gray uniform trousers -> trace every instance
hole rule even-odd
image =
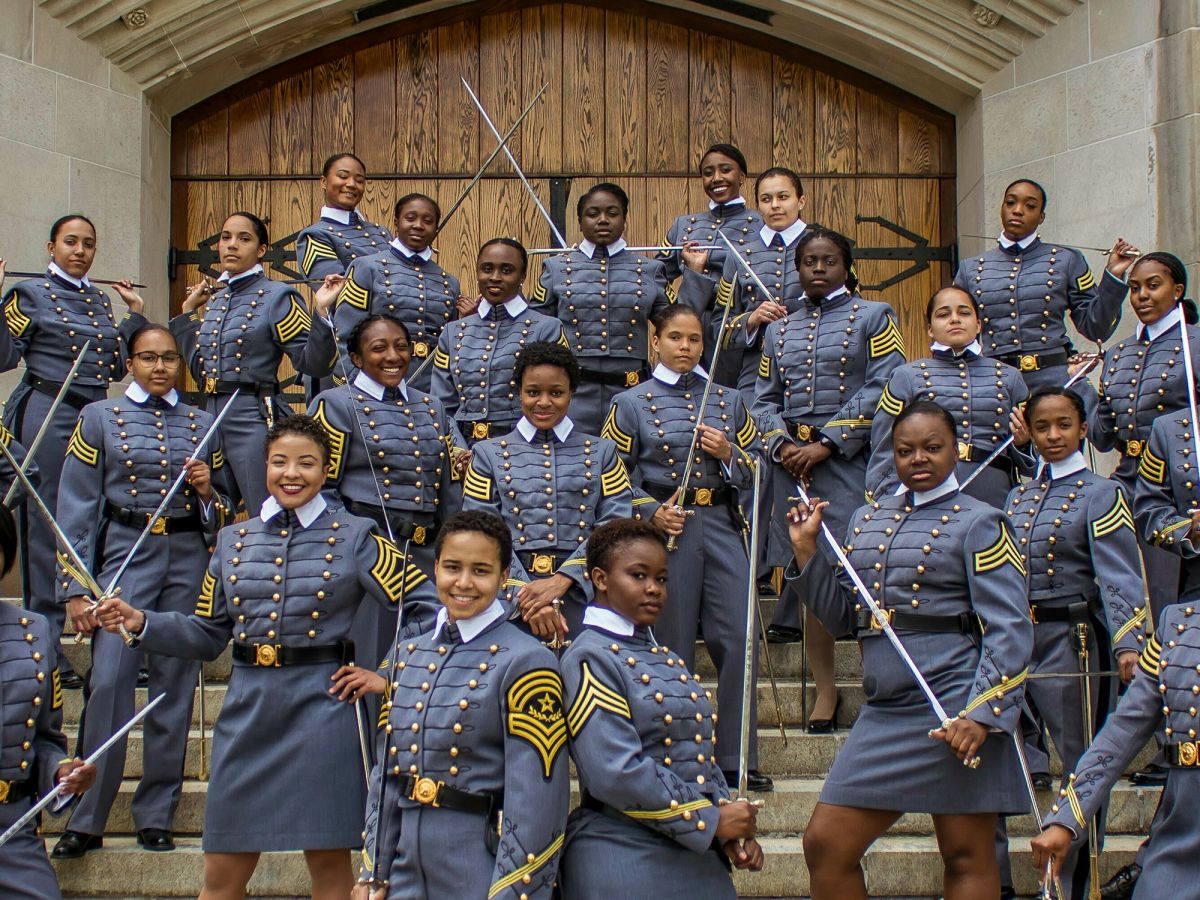
[[[142,726],[144,730],[143,772],[131,803],[135,828],[172,829],[173,816],[180,800],[185,755],[200,662],[145,652],[144,656],[150,676],[148,700],[166,693],[167,699],[146,716]],[[121,579],[122,595],[137,608],[191,614],[195,609],[200,584],[210,558],[200,531],[169,535],[150,535]],[[88,678],[89,690],[82,730],[82,752],[88,755],[134,714],[137,674],[143,653],[126,647],[121,637],[99,629],[92,637],[92,668]],[[96,786],[84,795],[70,820],[69,829],[87,834],[104,834],[108,816],[123,777],[127,742],[121,740],[99,761]],[[104,563],[97,580],[106,587],[140,532],[135,528],[110,521],[103,542]]]
[[[63,900],[55,872],[48,858],[44,840],[38,832],[37,818],[29,822],[0,849],[0,895],[7,900]],[[29,798],[16,803],[0,804],[0,832],[5,831],[31,807],[36,798]]]

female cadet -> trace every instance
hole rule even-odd
[[[997,813],[1015,813],[1029,808],[1016,751],[1002,733],[1017,727],[1032,642],[1023,561],[1002,512],[957,490],[956,422],[936,403],[919,399],[897,415],[892,433],[895,467],[906,491],[888,495],[856,511],[844,536],[847,555],[947,711],[960,710],[949,726],[929,732],[936,719],[922,691],[843,573],[833,582],[831,562],[818,551],[821,519],[830,502],[816,498],[787,513],[796,566],[789,573],[808,587],[808,602],[833,634],[855,634],[862,652],[867,698],[843,750],[837,755],[803,839],[814,900],[866,897],[860,860],[870,845],[906,811],[931,813],[945,868],[945,897],[995,898],[1000,890],[994,843]],[[838,588],[829,594],[810,587],[832,582]]]
[[[221,529],[193,613],[140,610],[117,598],[105,600],[96,618],[110,633],[127,629],[132,644],[150,652],[214,660],[233,639],[233,667],[228,693],[216,722],[203,836],[205,868],[201,900],[242,898],[262,851],[303,850],[312,881],[313,898],[346,898],[354,882],[348,849],[360,845],[364,794],[354,710],[326,693],[334,670],[354,658],[354,648],[346,638],[355,611],[362,601],[393,605],[421,574],[403,565],[398,548],[375,531],[374,524],[327,503],[321,491],[329,472],[330,447],[325,430],[306,415],[277,421],[266,437],[266,478],[269,495],[257,517]]]
[[[528,265],[526,249],[511,238],[495,238],[483,244],[478,254],[476,273],[479,295],[477,311],[448,325],[441,333],[433,362],[432,390],[469,444],[510,432],[522,413],[513,374],[517,354],[528,344],[536,342],[557,342],[567,346],[561,321],[530,309],[520,290]]]
[[[1083,400],[1074,390],[1053,387],[1036,389],[1024,408],[1024,418],[1044,467],[1036,479],[1013,489],[1004,505],[1026,567],[1035,643],[1029,673],[1070,673],[1079,669],[1077,626],[1085,625],[1092,671],[1108,670],[1114,656],[1123,682],[1128,683],[1145,639],[1145,608],[1136,537],[1129,502],[1120,484],[1091,472],[1080,449],[1087,430]],[[1047,727],[1068,772],[1086,748],[1082,717],[1083,689],[1077,678],[1029,680],[1026,691]],[[1087,854],[1085,845],[1074,846],[1068,867],[1072,897],[1086,896]],[[1101,722],[1117,697],[1100,681],[1093,682],[1094,718]],[[1001,864],[1002,882],[1009,884],[1006,848]],[[1034,761],[1030,768],[1035,772],[1048,770]]]
[[[330,482],[349,512],[375,521],[381,534],[389,534],[427,578],[433,575],[433,547],[440,522],[452,515],[460,501],[453,475],[452,453],[466,452],[438,400],[407,384],[405,376],[411,360],[411,345],[405,324],[390,315],[373,315],[355,324],[346,343],[356,372],[350,385],[337,385],[316,396],[309,413],[326,431],[331,445]],[[395,629],[394,611],[373,606],[361,607],[353,635],[364,661],[377,662],[389,651]],[[429,604],[407,603],[401,613],[405,630],[419,634],[432,626],[437,609],[431,598]]]
[[[195,607],[196,589],[208,564],[208,542],[230,516],[229,500],[214,490],[213,477],[224,478],[220,436],[210,437],[200,458],[191,457],[211,427],[213,416],[183,402],[175,388],[182,358],[167,327],[150,324],[130,336],[128,368],[133,380],[121,399],[97,401],[84,408],[67,450],[60,490],[59,521],[81,559],[92,560],[96,581],[108,586],[179,472],[187,469],[185,481],[120,579],[121,593],[140,608],[190,613]],[[150,698],[166,693],[171,700],[150,712],[145,731],[143,774],[131,804],[139,844],[150,850],[173,850],[172,820],[179,801],[198,662],[146,653]],[[120,638],[97,629],[89,608],[92,595],[72,568],[63,572],[59,593],[78,632],[92,635],[92,665],[81,747],[89,754],[134,713],[134,692],[143,655],[127,651]],[[124,739],[99,762],[100,784],[77,808],[54,851],[55,858],[74,858],[102,846],[108,816],[123,777],[126,743]]]
[[[1184,300],[1188,277],[1182,262],[1170,253],[1154,252],[1141,257],[1129,272],[1131,306],[1139,322],[1134,333],[1105,351],[1100,378],[1100,400],[1090,422],[1089,437],[1099,451],[1120,450],[1121,457],[1113,476],[1129,494],[1133,496],[1140,459],[1155,418],[1187,407],[1188,388],[1183,357],[1182,328],[1186,330],[1192,359],[1200,362],[1200,331],[1195,327],[1196,313],[1193,302]],[[1177,600],[1179,558],[1143,537],[1142,550],[1152,617],[1156,620],[1165,606]]]
[[[599,900],[615,896],[654,896],[663,900],[735,898],[729,866],[758,871],[763,865],[763,851],[755,838],[757,809],[745,798],[732,802],[714,747],[715,718],[710,695],[681,659],[656,642],[651,630],[668,604],[668,566],[664,536],[650,523],[625,519],[601,525],[588,541],[587,557],[597,597],[585,614],[585,627],[561,659],[572,753],[579,775],[582,805],[572,814],[561,868],[564,900]]]
[[[666,308],[656,320],[652,346],[659,360],[650,380],[615,397],[602,436],[614,441],[633,482],[633,504],[636,514],[679,542],[669,557],[673,598],[657,624],[655,633],[693,669],[698,625],[717,668],[718,701],[723,711],[718,728],[719,763],[732,783],[737,783],[738,741],[745,653],[746,605],[742,602],[749,575],[742,504],[748,502],[753,468],[758,460],[759,434],[738,391],[714,385],[701,424],[694,413],[704,394],[708,374],[698,365],[703,350],[703,329],[699,313],[684,304]],[[752,790],[770,790],[772,780],[758,772],[756,730],[752,730],[748,770]],[[680,493],[693,436],[700,429],[686,497]]]
[[[267,277],[260,262],[271,243],[265,223],[251,212],[235,212],[224,221],[218,244],[222,273],[216,286],[205,280],[190,288],[179,315],[169,323],[192,374],[214,414],[233,402],[234,408],[222,422],[227,464],[234,483],[233,504],[242,500],[251,516],[267,497],[262,460],[263,438],[270,426],[290,413],[278,383],[278,365],[285,354],[300,373],[319,378],[330,374],[337,352],[327,317],[341,279],[330,275],[315,295],[317,318],[311,316],[306,302],[294,289]],[[202,319],[196,311],[206,305]]]
[[[796,307],[795,300],[801,293],[795,262],[797,242],[809,227],[800,217],[806,198],[800,177],[790,169],[773,167],[761,173],[755,183],[755,195],[763,224],[738,248],[772,296],[765,299],[736,258],[726,255],[718,284],[685,278],[679,296],[694,308],[705,309],[716,297],[710,334],[714,349],[719,339],[723,349],[734,351],[721,356],[724,361],[713,374],[718,382],[740,388],[748,405],[752,402],[756,375],[761,354],[763,327]],[[725,307],[733,303],[724,332],[717,334]]]
[[[997,358],[1022,372],[1029,388],[1064,385],[1068,377],[1067,362],[1075,353],[1065,329],[1066,315],[1085,338],[1100,343],[1112,336],[1119,321],[1126,288],[1122,279],[1138,251],[1118,237],[1098,286],[1083,255],[1077,249],[1042,242],[1037,230],[1045,219],[1047,195],[1039,183],[1020,178],[1006,187],[1000,209],[1001,232],[995,248],[961,261],[953,285],[973,294],[983,311],[982,355]],[[1091,390],[1084,390],[1091,403]]]
[[[306,278],[322,279],[329,274],[342,275],[355,259],[381,252],[392,239],[391,233],[383,226],[369,222],[356,210],[366,190],[366,168],[361,159],[352,153],[342,152],[329,157],[323,165],[320,184],[324,194],[324,201],[319,220],[301,231],[296,239],[296,262]]]
[[[552,896],[564,834],[570,792],[561,678],[554,655],[509,620],[500,597],[512,559],[512,540],[502,519],[482,511],[467,511],[448,520],[437,538],[436,583],[442,607],[432,632],[396,646],[396,681],[387,727],[382,811],[377,767],[367,810],[363,873],[355,897],[366,899],[368,883],[376,882],[375,900],[439,900],[452,897],[548,900]]]
[[[570,351],[560,345],[542,342],[529,345],[518,358],[513,378],[519,386],[523,416],[510,433],[476,444],[464,479],[463,508],[495,511],[510,526],[516,550],[506,587],[523,620],[538,637],[559,640],[567,630],[578,632],[590,589],[585,564],[586,541],[594,528],[605,521],[632,515],[630,480],[613,441],[585,432],[566,414],[580,380],[580,369]]]
[[[50,259],[45,277],[18,282],[4,294],[4,315],[11,341],[6,340],[0,356],[0,368],[8,371],[24,360],[25,373],[4,408],[3,423],[21,444],[29,448],[86,341],[90,343],[85,359],[48,426],[35,458],[41,477],[38,490],[50,511],[55,509],[63,457],[81,408],[105,396],[110,382],[124,375],[125,339],[145,322],[141,302],[127,281],[113,286],[129,310],[119,324],[108,296],[87,278],[98,247],[95,226],[84,216],[72,213],[53,222],[47,247]],[[28,511],[20,512],[22,588],[26,606],[48,619],[56,646],[65,621],[65,610],[56,600],[54,553],[40,551],[57,546],[54,534],[42,518]],[[74,672],[67,657],[60,655],[63,687],[80,688],[83,680]]]
[[[580,360],[582,380],[573,400],[572,418],[585,433],[598,434],[615,394],[642,382],[647,376],[647,322],[675,299],[674,291],[669,289],[662,262],[626,252],[624,237],[630,198],[617,184],[605,182],[592,186],[577,202],[577,216],[583,239],[577,248],[546,258],[531,305],[538,311],[559,318],[564,324],[568,345]]]
[[[1029,392],[1019,371],[1000,361],[983,356],[978,339],[980,324],[978,306],[967,292],[951,287],[936,292],[927,303],[925,314],[932,356],[903,366],[893,372],[883,392],[871,426],[871,453],[866,476],[867,494],[878,498],[897,486],[890,441],[892,421],[907,404],[918,398],[932,400],[946,407],[959,425],[957,447],[960,460],[955,472],[961,484],[977,470],[1010,434],[1009,422],[1012,411],[1024,402]],[[994,458],[964,491],[1000,509],[1019,472],[1032,471],[1032,459],[1013,444],[1008,451]]]
[[[864,499],[867,448],[872,418],[890,373],[904,363],[902,339],[890,305],[858,296],[850,244],[843,235],[816,226],[797,240],[795,262],[801,291],[794,312],[766,326],[753,410],[772,463],[774,507],[766,555],[770,565],[785,565],[790,556],[785,513],[796,482],[804,479],[815,493],[832,501],[831,524],[837,534],[844,531],[850,514]],[[836,727],[837,695],[833,673],[833,640],[809,614],[805,627],[817,694],[808,725],[811,732],[828,733]],[[798,633],[800,595],[791,586],[778,605],[771,626],[786,635]],[[757,309],[769,318],[778,312],[765,303]]]
[[[41,615],[0,602],[0,707],[9,715],[0,731],[0,832],[6,831],[42,796],[59,784],[67,795],[81,796],[95,782],[96,768],[68,755],[66,736],[62,733],[63,701],[57,665],[57,648],[48,621]],[[35,818],[0,848],[0,895],[13,900],[62,900],[57,878],[46,854]],[[0,507],[0,574],[8,575],[17,555],[16,525],[10,511]],[[51,804],[50,812],[61,813],[65,807]]]
[[[459,281],[434,262],[432,244],[437,235],[441,216],[440,206],[431,198],[421,193],[411,193],[397,200],[394,211],[394,227],[397,237],[379,252],[352,262],[346,273],[346,281],[338,297],[335,321],[342,358],[346,361],[345,339],[356,323],[371,314],[389,313],[403,321],[411,336],[412,351],[418,366],[408,381],[419,390],[429,391],[431,375],[428,365],[444,328],[454,317],[470,313],[469,302],[461,303]],[[340,370],[336,377],[344,377]]]

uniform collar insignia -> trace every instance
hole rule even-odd
[[[309,528],[327,508],[327,502],[323,494],[318,493],[314,498],[296,510],[291,511],[299,521],[300,525],[305,528]],[[274,496],[268,496],[260,510],[260,517],[265,524],[284,511]]]
[[[154,398],[140,385],[134,380],[125,391],[125,396],[135,403],[141,406]],[[161,399],[167,403],[170,407],[175,407],[179,401],[179,396],[177,391],[173,388],[165,395]]]
[[[528,307],[528,304],[521,294],[519,293],[501,305],[501,306],[510,318],[515,319],[521,315]],[[494,306],[488,301],[481,298],[478,307],[478,315],[480,319],[487,320]]]
[[[506,611],[502,601],[497,598],[485,610],[473,617],[465,619],[459,619],[455,621],[461,640],[463,644],[469,643],[483,632],[496,621],[506,616]],[[432,632],[435,636],[439,634],[449,619],[447,609],[443,606],[438,612]]]
[[[48,266],[48,272],[49,274],[78,288],[91,287],[91,283],[86,273],[81,280],[67,273],[52,260]]]
[[[527,442],[532,443],[539,431],[524,415],[517,423],[516,429]],[[573,423],[568,415],[552,430],[554,434],[560,442],[565,442],[573,430]]]
[[[600,629],[614,635],[632,637],[635,633],[636,625],[611,608],[592,604],[586,608],[582,622],[585,627],[591,627]]]

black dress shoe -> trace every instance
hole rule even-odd
[[[1002,885],[999,896],[1000,900],[1016,900],[1016,893],[1014,888],[1010,887],[1003,887]]]
[[[142,688],[147,687],[149,683],[149,673],[147,668],[140,668],[137,675],[137,682],[136,680],[137,687]]]
[[[92,835],[68,830],[63,833],[51,854],[54,859],[71,859],[83,857],[87,852],[102,848],[104,839],[99,835]]]
[[[837,729],[837,719],[841,704],[841,698],[839,694],[835,706],[833,716],[829,719],[809,719],[807,729],[807,733],[812,734],[833,734]]]
[[[1051,790],[1053,782],[1049,773],[1034,773],[1032,776],[1032,783],[1035,790],[1046,791]]]
[[[757,591],[760,599],[771,598],[776,598],[778,595],[772,579],[768,578],[760,578],[757,583]]]
[[[75,690],[82,689],[84,685],[83,679],[76,671],[71,670],[60,674],[60,688],[68,690]]]
[[[1136,863],[1132,863],[1120,868],[1113,877],[1100,888],[1100,896],[1106,900],[1130,900],[1139,877],[1142,871],[1142,867]]]
[[[753,792],[771,792],[774,788],[773,779],[756,769],[749,769],[747,775],[747,790]],[[731,792],[736,792],[738,787],[738,775],[737,771],[722,770]]]
[[[797,643],[801,641],[803,637],[803,633],[802,629],[792,627],[783,625],[770,625],[767,630],[767,642],[775,644],[782,644]]]
[[[1135,785],[1149,787],[1162,787],[1166,783],[1168,771],[1166,767],[1156,764],[1151,764],[1129,776],[1130,782]]]
[[[147,828],[137,831],[137,843],[146,850],[158,852],[173,851],[176,847],[172,833],[168,830],[153,828]]]

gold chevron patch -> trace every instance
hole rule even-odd
[[[489,889],[488,900],[490,900],[511,886],[523,881],[533,873],[544,866],[562,848],[565,838],[565,833],[561,833],[539,854],[528,854],[526,863],[493,883]]]
[[[1113,506],[1106,514],[1092,523],[1091,530],[1094,539],[1100,539],[1122,528],[1128,528],[1134,531],[1134,521],[1123,491],[1118,489]]]
[[[529,743],[538,753],[543,765],[543,777],[549,781],[555,759],[567,742],[567,724],[563,709],[562,684],[559,674],[551,669],[535,669],[520,677],[507,691],[507,714],[506,718],[508,733]]]
[[[479,473],[474,467],[473,462],[468,465],[465,473],[463,490],[464,495],[483,502],[490,502],[492,498],[492,480]]]
[[[1157,679],[1161,671],[1161,643],[1157,635],[1153,635],[1139,657],[1139,667],[1147,674]]]
[[[202,583],[195,610],[195,615],[209,619],[213,617],[216,580],[213,575],[206,571],[202,579]]]
[[[317,405],[312,417],[326,431],[330,444],[330,464],[329,481],[336,481],[340,476],[340,469],[343,462],[348,434],[336,428],[329,420],[326,413],[324,400],[320,400]]]
[[[728,306],[733,299],[734,287],[733,283],[722,278],[719,281],[716,293],[716,305],[721,307]]]
[[[412,563],[408,563],[405,580],[405,592],[410,592],[427,580],[427,576],[419,567]]]
[[[64,701],[61,680],[60,669],[56,666],[52,671],[51,675],[52,687],[52,709],[56,710],[62,707]]]
[[[83,437],[82,432],[83,421],[82,417],[77,423],[68,444],[67,453],[76,457],[82,462],[90,467],[95,467],[98,462],[98,449],[89,445]]]
[[[2,424],[0,424],[0,439],[6,447],[11,445],[13,438],[13,434]]]
[[[565,331],[560,328],[558,338],[555,342],[567,349],[571,349],[571,346],[566,336]]]
[[[760,361],[758,371],[758,377],[765,379],[769,379],[771,374],[771,357],[765,353],[760,357]]]
[[[212,457],[212,467],[213,471],[222,468],[225,464],[225,458],[222,447],[214,450]]]
[[[892,352],[897,352],[904,356],[904,345],[903,338],[894,320],[889,315],[886,319],[887,324],[883,330],[869,341],[869,349],[870,357],[874,359]]]
[[[622,492],[630,490],[631,485],[627,471],[619,457],[614,459],[614,465],[601,476],[602,496],[607,497],[612,496]]]
[[[367,289],[358,285],[353,279],[354,265],[346,272],[346,279],[337,297],[337,305],[344,303],[362,310],[367,310],[369,303],[369,293]]]
[[[981,574],[998,568],[1007,563],[1011,564],[1024,576],[1026,572],[1024,561],[1015,544],[1007,528],[1002,526],[1000,535],[996,542],[987,549],[974,553],[974,568],[975,574]]]
[[[433,361],[434,367],[445,371],[449,371],[450,359],[448,354],[439,347],[435,351]]]
[[[280,343],[285,344],[311,328],[311,316],[307,307],[303,305],[297,297],[291,296],[291,310],[276,326],[276,332]]]
[[[610,409],[601,431],[601,436],[613,441],[621,453],[627,454],[631,452],[633,439],[631,435],[624,433],[616,423],[616,405],[614,404]]]
[[[311,236],[307,238],[307,245],[301,267],[303,274],[309,275],[316,262],[320,259],[338,259],[333,248],[316,238]]]
[[[737,445],[743,449],[749,449],[759,442],[758,428],[752,416],[747,415],[746,420],[741,429],[736,434]]]
[[[1165,482],[1166,472],[1165,461],[1157,457],[1148,446],[1143,451],[1139,464],[1138,474],[1148,482],[1161,485]]]
[[[631,719],[631,712],[626,698],[616,691],[603,684],[592,672],[586,661],[581,664],[581,679],[579,691],[568,715],[568,724],[572,737],[577,736],[597,709],[601,709],[626,719]]]
[[[1079,291],[1086,291],[1092,289],[1096,283],[1093,275],[1090,269],[1076,279],[1076,284]]]
[[[677,303],[677,292],[672,285],[668,284],[665,288],[665,294],[670,305]]]
[[[546,291],[543,285],[539,282],[534,289],[531,301],[534,305],[546,303]]]
[[[372,532],[371,536],[377,546],[377,559],[369,572],[391,602],[397,602],[406,588],[406,574],[412,575],[406,572],[406,562],[402,553],[393,543],[386,538]]]
[[[390,716],[391,704],[385,700],[381,705],[377,720],[377,730],[382,731],[386,726]]]
[[[14,292],[11,296],[9,301],[4,307],[4,312],[8,328],[14,337],[21,338],[31,324],[31,320],[19,307],[19,295]]]
[[[878,404],[877,409],[882,411],[892,416],[897,416],[903,411],[904,407],[903,403],[890,392],[890,385],[885,385]]]

